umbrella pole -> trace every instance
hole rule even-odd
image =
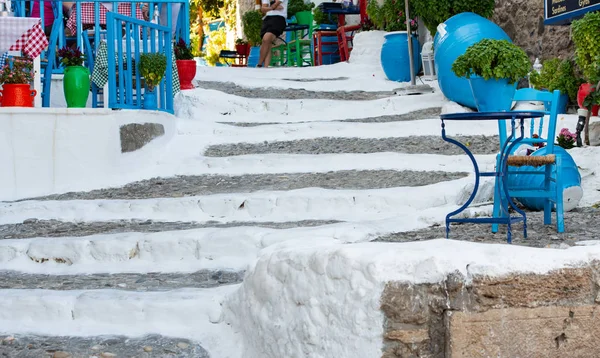
[[[410,23],[409,4],[409,0],[405,0],[405,6],[406,22],[408,38],[408,44],[409,62],[410,66],[411,84],[413,86],[416,84],[415,77],[413,53],[412,38]]]

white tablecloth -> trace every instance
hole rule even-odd
[[[0,54],[1,54],[9,50],[25,34],[37,24],[42,22],[40,18],[14,17],[0,17]]]

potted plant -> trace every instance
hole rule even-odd
[[[449,19],[455,15],[466,12],[474,13],[486,18],[491,18],[494,13],[495,5],[496,0],[410,0],[411,7],[415,11],[410,13],[420,18],[433,36],[436,34],[438,25]]]
[[[58,56],[61,62],[65,67],[64,72],[63,85],[63,89],[68,108],[82,108],[86,107],[90,89],[90,72],[83,64],[85,57],[83,53],[77,48],[71,48],[66,46],[58,50]]]
[[[146,85],[146,89],[144,93],[143,104],[143,109],[155,110],[157,107],[156,93],[154,91],[155,86],[159,85],[165,73],[167,65],[166,56],[161,53],[145,53],[140,54],[139,67],[139,73],[144,78]]]
[[[244,34],[248,41],[250,48],[249,54],[248,58],[247,63],[249,67],[255,67],[257,66],[260,54],[260,45],[262,41],[260,34],[262,25],[262,18],[261,13],[255,10],[250,10],[245,13],[242,17],[243,28]]]
[[[478,111],[505,111],[510,110],[518,81],[527,75],[531,66],[528,56],[522,49],[506,40],[484,39],[467,48],[466,52],[458,57],[452,64],[452,70],[457,77],[466,77],[469,81]]]
[[[379,5],[377,0],[370,0],[367,5],[367,13],[373,24],[376,29],[389,32],[384,36],[385,40],[382,46],[380,57],[382,67],[388,79],[392,81],[406,82],[411,80],[410,73],[410,61],[408,47],[408,36],[411,36],[413,52],[413,65],[415,73],[419,73],[421,64],[420,57],[420,52],[421,48],[417,36],[413,34],[418,29],[417,19],[413,18],[409,20],[411,29],[407,29],[404,1],[392,0],[385,0],[382,6]]]
[[[303,0],[289,0],[287,9],[288,19],[295,17],[297,21],[301,21],[305,24],[311,15],[312,10],[315,4],[311,2],[306,2]]]
[[[179,40],[174,47],[174,51],[176,59],[176,63],[178,74],[180,81],[180,86],[181,90],[195,89],[192,82],[196,75],[197,65],[193,55],[191,46],[188,46],[183,39],[179,39]]]
[[[600,13],[596,12],[587,12],[584,17],[578,20],[574,20],[571,25],[572,38],[575,46],[575,56],[576,62],[582,73],[585,81],[588,83],[581,84],[578,95],[578,105],[583,108],[583,103],[585,98],[593,89],[592,85],[597,85],[592,80],[596,78],[600,78],[600,68],[596,65],[600,59],[600,48],[598,45],[600,42]],[[598,105],[592,108],[592,115],[598,115]]]
[[[33,101],[37,91],[30,89],[30,84],[33,80],[34,74],[33,67],[33,63],[31,59],[22,58],[18,58],[10,62],[5,64],[0,73],[0,83],[3,87],[0,91],[0,107],[33,107]]]
[[[574,104],[577,100],[578,89],[582,81],[575,73],[575,68],[571,60],[562,60],[558,58],[553,58],[543,62],[542,68],[540,73],[532,72],[530,76],[530,82],[535,89],[542,90],[546,90],[552,92],[557,89],[561,91],[561,96],[558,109],[560,113],[566,113],[566,106],[570,100]]]
[[[237,38],[239,39],[236,39],[236,43],[235,48],[236,46],[236,52],[240,55],[247,56],[249,52],[249,46],[247,41],[241,38]]]

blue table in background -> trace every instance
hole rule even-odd
[[[509,194],[507,183],[507,177],[508,167],[507,160],[514,147],[523,139],[524,133],[524,119],[531,118],[538,118],[544,116],[544,112],[534,111],[510,111],[508,112],[485,112],[444,114],[440,116],[441,118],[442,136],[443,140],[459,147],[468,155],[473,164],[475,173],[475,183],[473,191],[469,198],[461,207],[447,215],[445,220],[446,230],[446,236],[448,239],[451,223],[473,223],[496,224],[503,224],[507,225],[507,242],[511,243],[512,239],[511,224],[523,221],[523,226],[524,238],[527,238],[527,233],[526,214],[513,203]],[[511,120],[511,132],[500,152],[500,160],[495,172],[480,172],[479,167],[473,155],[468,147],[454,139],[447,137],[445,127],[445,121],[479,121],[483,120]],[[495,193],[494,200],[500,200],[502,211],[506,216],[499,217],[483,218],[453,218],[468,207],[476,196],[479,186],[481,176],[492,176],[497,178],[496,186],[503,191],[504,197]],[[520,136],[515,139],[515,123],[518,119],[520,123]],[[509,206],[513,208],[519,215],[514,217],[509,214]]]

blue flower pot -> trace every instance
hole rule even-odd
[[[408,35],[406,31],[399,31],[397,32],[391,32],[385,35],[385,41],[382,47],[381,54],[381,63],[387,78],[392,81],[403,82],[407,82],[411,80],[410,71],[410,63],[408,47]],[[420,45],[417,37],[412,35],[413,59],[413,66],[415,71],[415,75],[419,73],[421,64],[420,55]]]
[[[260,56],[260,47],[251,47],[249,55],[247,61],[247,66],[250,67],[257,67]]]
[[[156,110],[157,108],[157,99],[156,94],[153,89],[152,91],[146,90],[143,97],[143,108],[147,110]]]
[[[474,100],[479,112],[510,111],[517,85],[517,83],[509,84],[508,79],[493,80],[495,79],[485,80],[483,77],[473,76],[469,79],[469,82]]]

